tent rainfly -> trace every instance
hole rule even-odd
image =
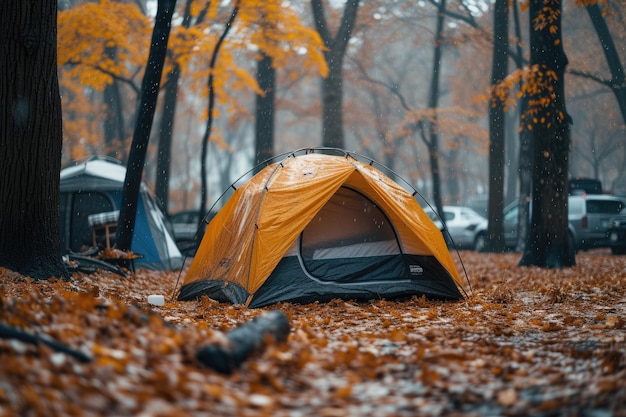
[[[440,231],[424,212],[414,196],[373,166],[373,161],[364,162],[362,156],[343,151],[338,156],[315,148],[290,153],[282,160],[267,166],[237,189],[208,225],[195,257],[191,263],[178,296],[179,300],[197,299],[203,295],[219,301],[245,305],[252,308],[283,302],[305,303],[329,301],[336,298],[358,300],[403,298],[415,295],[437,299],[454,300],[463,299],[461,279]]]

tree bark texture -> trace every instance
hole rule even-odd
[[[61,102],[59,92],[57,68],[57,0],[5,0],[0,3],[0,20],[2,28],[0,35],[0,265],[37,279],[56,277],[70,278],[62,259],[59,234],[59,216],[60,174],[62,142]]]
[[[256,78],[260,88],[264,94],[256,96],[256,128],[255,161],[254,165],[257,166],[264,161],[273,156],[274,142],[274,113],[276,72],[272,65],[273,59],[266,54],[262,54],[262,58],[257,63],[257,69]]]
[[[496,95],[494,90],[489,109],[489,191],[488,214],[488,237],[486,250],[492,252],[503,252],[505,248],[504,241],[503,216],[504,189],[505,127],[505,118],[504,103]],[[496,0],[494,15],[494,31],[491,85],[494,89],[506,77],[508,70],[508,0]]]
[[[533,163],[531,219],[527,245],[520,261],[520,265],[525,266],[531,265],[552,268],[560,268],[575,265],[575,257],[568,238],[568,167],[570,140],[570,117],[565,109],[564,76],[568,61],[563,49],[561,33],[561,3],[556,1],[531,0],[530,5],[531,28],[530,33],[531,64],[538,68],[537,76],[544,86],[538,94],[529,97],[529,114],[524,121],[533,134]],[[546,13],[555,18],[553,23],[537,28],[531,23]]]
[[[137,204],[150,134],[156,108],[162,74],[171,26],[171,21],[175,6],[177,0],[159,0],[148,60],[142,83],[140,103],[137,119],[130,150],[120,209],[120,214],[116,236],[116,248],[130,252],[136,219]]]
[[[322,80],[322,101],[323,105],[322,116],[322,144],[327,147],[344,148],[345,144],[343,128],[343,81],[342,74],[343,60],[356,20],[360,0],[347,0],[340,26],[334,38],[330,33],[326,20],[322,0],[312,0],[311,4],[316,28],[327,49],[324,53],[329,72],[327,77]]]

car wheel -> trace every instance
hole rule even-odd
[[[477,235],[474,242],[474,250],[477,252],[485,252],[487,244],[486,235],[485,233],[480,233],[482,234]]]
[[[611,247],[611,251],[613,255],[622,255],[626,254],[626,248],[622,247]]]

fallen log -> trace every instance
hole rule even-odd
[[[230,374],[242,365],[245,360],[253,354],[262,351],[266,346],[268,342],[283,343],[287,340],[290,330],[290,323],[285,314],[277,310],[273,310],[262,314],[248,322],[226,333],[227,346],[215,344],[200,348],[196,353],[196,359],[202,364],[224,374]]]
[[[0,338],[7,339],[15,339],[30,344],[37,345],[41,343],[46,345],[54,350],[68,355],[83,363],[87,363],[92,361],[92,358],[88,355],[80,351],[70,347],[43,335],[29,333],[18,328],[6,325],[0,323]]]

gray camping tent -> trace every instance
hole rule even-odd
[[[88,220],[88,216],[99,213],[107,213],[119,210],[126,169],[120,162],[110,158],[94,157],[66,168],[61,171],[60,227],[60,238],[64,251],[80,252],[82,248],[92,245],[92,233]],[[142,183],[138,204],[136,221],[131,248],[133,252],[143,256],[134,262],[136,268],[146,268],[160,270],[174,270],[182,267],[183,257],[168,229],[165,217],[152,198],[146,185]]]

